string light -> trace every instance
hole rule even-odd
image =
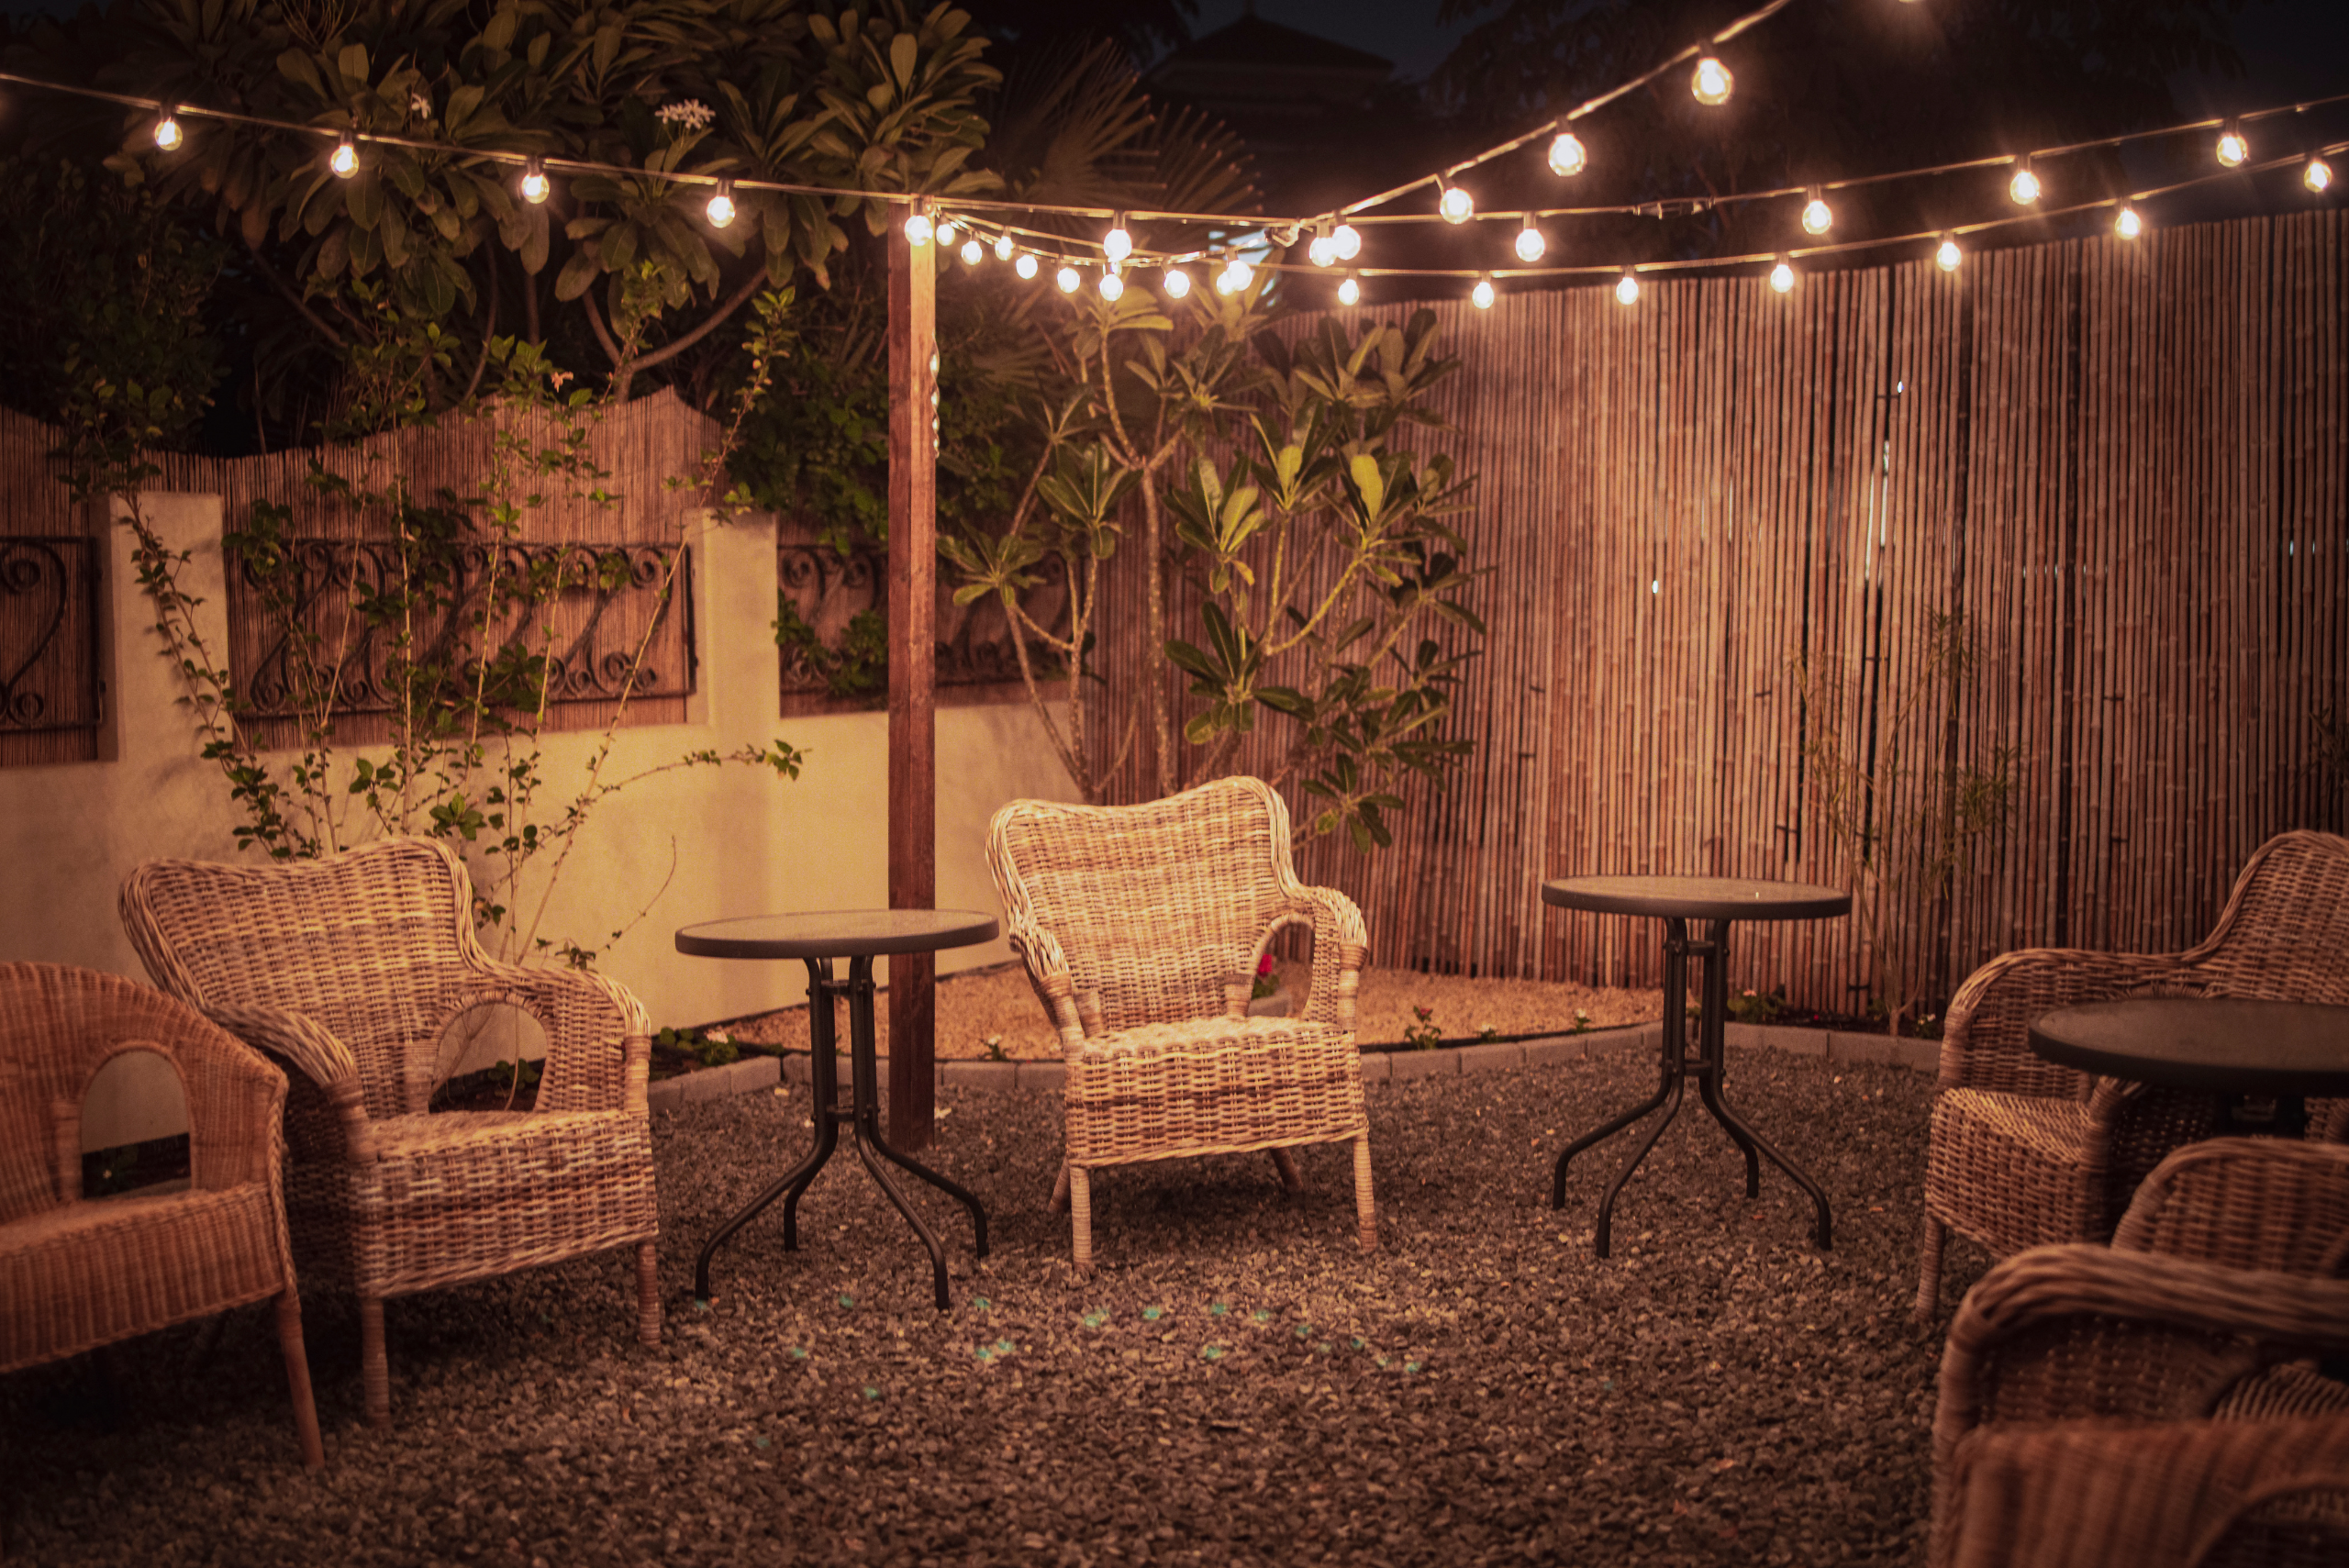
[[[1788,259],[1782,254],[1777,259],[1769,274],[1769,285],[1776,292],[1784,295],[1791,291],[1795,283],[1795,273]]]
[[[1104,256],[1112,263],[1124,261],[1132,252],[1132,239],[1126,227],[1126,220],[1123,214],[1119,214],[1113,220],[1112,226],[1101,240]]]
[[[355,175],[360,162],[352,137],[345,135],[340,138],[328,161],[329,169],[338,177],[348,179]]]
[[[1443,183],[1438,209],[1445,221],[1454,225],[1464,223],[1473,216],[1475,208],[1474,199],[1469,193],[1458,185]]]
[[[1008,234],[999,235],[995,244],[994,250],[998,261],[1008,261],[1012,258],[1015,247]]]
[[[152,134],[155,146],[160,150],[167,152],[174,150],[183,144],[184,137],[183,129],[169,110],[162,110],[153,128]]]
[[[721,229],[728,227],[736,219],[737,208],[732,195],[732,180],[720,179],[706,207],[707,217],[712,226]]]
[[[974,237],[966,239],[961,249],[961,256],[966,265],[974,266],[980,265],[985,254],[985,250],[978,239]]]
[[[2311,155],[2303,171],[2303,183],[2311,192],[2321,194],[2329,188],[2332,182],[2333,175],[2329,164],[2321,155]]]
[[[1124,291],[1122,280],[1114,270],[1105,270],[1097,285],[1099,294],[1104,300],[1113,302],[1119,299]]]
[[[2143,221],[2132,206],[2123,205],[2117,214],[2114,227],[2119,238],[2133,239],[2139,237],[2143,230]]]
[[[1641,286],[1634,271],[1626,270],[1616,286],[1615,295],[1620,303],[1627,306],[1636,303],[1641,295]]]
[[[1252,281],[1252,270],[1243,257],[1234,254],[1215,282],[1218,292],[1226,295],[1234,295],[1244,291]]]
[[[1709,56],[1698,61],[1692,77],[1692,94],[1699,103],[1708,106],[1718,106],[1727,101],[1732,93],[1733,74],[1719,59]]]
[[[1362,238],[1358,230],[1349,224],[1341,222],[1330,233],[1334,255],[1340,261],[1351,261],[1359,255],[1362,246]]]
[[[2042,193],[2041,183],[2032,167],[2032,159],[2025,155],[2020,161],[2009,185],[2009,193],[2012,200],[2019,205],[2032,205],[2040,199]]]
[[[2249,146],[2237,120],[2228,120],[2216,145],[2217,161],[2222,165],[2231,168],[2241,166],[2249,157]]]
[[[1821,187],[1814,186],[1809,189],[1808,200],[1801,215],[1801,226],[1809,233],[1815,236],[1827,233],[1832,225],[1832,212],[1824,199]]]
[[[923,205],[918,204],[904,222],[903,231],[911,246],[918,248],[930,243],[935,233],[932,220]]]
[[[1337,296],[1341,306],[1352,306],[1358,304],[1361,293],[1359,284],[1354,275],[1349,274],[1341,284],[1337,292]]]
[[[1944,233],[1935,253],[1935,260],[1940,268],[1946,272],[1954,272],[1962,262],[1963,253],[1954,234]]]
[[[1529,264],[1538,261],[1547,250],[1545,238],[1534,223],[1532,215],[1528,213],[1514,246],[1515,253],[1521,261]]]
[[[1179,268],[1169,268],[1165,273],[1163,285],[1163,291],[1169,298],[1179,300],[1187,296],[1191,290],[1191,281],[1187,272]]]
[[[1074,294],[1081,285],[1081,276],[1074,266],[1063,265],[1055,274],[1055,284],[1063,294]]]
[[[518,185],[520,194],[526,201],[533,205],[542,205],[549,197],[551,187],[540,159],[534,156],[528,160]]]
[[[1308,260],[1317,267],[1327,267],[1332,264],[1337,258],[1336,241],[1328,231],[1317,232],[1308,246]]]
[[[1478,309],[1490,309],[1496,299],[1496,288],[1489,275],[1479,277],[1472,291],[1471,299]]]
[[[1038,260],[1034,254],[1023,252],[1019,254],[1015,264],[1015,272],[1023,280],[1033,280],[1038,274],[1040,269]]]
[[[1561,125],[1548,150],[1548,163],[1553,172],[1561,176],[1571,176],[1580,174],[1586,166],[1586,149],[1579,138]]]
[[[934,239],[942,249],[952,247],[959,232],[957,226],[950,219],[939,221],[934,231]]]

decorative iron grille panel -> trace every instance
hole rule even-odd
[[[406,628],[409,663],[475,676],[492,628],[497,655],[545,654],[549,706],[618,700],[688,695],[696,679],[689,548],[681,545],[508,542],[471,544],[440,559],[429,574],[413,575],[409,600],[422,604]],[[401,630],[367,607],[391,602],[404,592],[399,546],[394,540],[306,539],[290,541],[284,569],[292,573],[287,615],[273,614],[252,563],[240,561],[232,579],[231,607],[235,673],[250,719],[296,717],[297,639],[315,639],[322,664],[339,649],[334,714],[386,714],[395,706],[392,668]],[[632,684],[627,677],[640,647],[644,657]],[[663,594],[674,559],[676,575]]]
[[[877,695],[885,691],[885,671],[874,639],[868,684],[841,690],[833,671],[821,666],[855,659],[857,617],[871,613],[875,631],[886,622],[886,554],[885,547],[859,547],[846,555],[815,543],[783,541],[777,550],[779,595],[821,651],[785,639],[782,647],[782,691],[787,695]],[[953,604],[951,575],[941,570],[936,606],[936,684],[940,687],[987,685],[1020,679],[1010,620],[993,595],[968,606]],[[1065,586],[1049,576],[1021,599],[1026,615],[1056,635],[1065,635],[1069,620]],[[1030,658],[1039,678],[1059,678],[1062,657],[1039,639],[1029,639]]]
[[[95,728],[101,721],[96,595],[98,573],[95,542],[80,537],[0,536],[0,732],[26,733]]]

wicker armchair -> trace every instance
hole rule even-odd
[[[2241,873],[2210,938],[2187,952],[2135,956],[2071,950],[2028,950],[1996,958],[1971,976],[1950,1004],[1930,1139],[1916,1316],[1928,1321],[1937,1310],[1943,1246],[1953,1228],[1999,1257],[2046,1243],[2100,1240],[2109,1236],[2137,1183],[2172,1150],[2215,1132],[2219,1105],[2210,1097],[2091,1076],[2040,1059],[2028,1047],[2031,1022],[2056,1007],[2134,995],[2217,995],[2349,1003],[2349,838],[2293,830],[2263,844]],[[2342,1137],[2349,1106],[2312,1104],[2311,1132]]]
[[[2028,1563],[2035,1568],[2289,1562],[2308,1541],[2349,1541],[2349,1388],[2291,1358],[2349,1348],[2349,1148],[2229,1138],[2194,1145],[2166,1159],[2142,1187],[2109,1248],[2081,1244],[2031,1249],[1993,1267],[1965,1297],[1946,1341],[1934,1429],[1933,1566]]]
[[[1075,1264],[1090,1264],[1091,1173],[1105,1166],[1207,1154],[1269,1151],[1289,1191],[1301,1185],[1287,1149],[1313,1143],[1352,1142],[1360,1246],[1375,1250],[1376,1228],[1365,1105],[1353,1035],[1353,1001],[1366,945],[1360,910],[1341,892],[1301,885],[1291,868],[1287,809],[1278,795],[1260,780],[1222,779],[1152,804],[1114,808],[1016,800],[996,814],[989,831],[990,862],[1012,942],[1062,1038],[1065,1062],[1066,1158],[1053,1203],[1071,1205]],[[1302,1014],[1290,1019],[1246,1017],[1257,963],[1275,930],[1295,924],[1314,932],[1312,978]]]
[[[312,1394],[281,1183],[283,1074],[236,1040],[165,995],[120,977],[48,964],[0,963],[0,1373],[273,1297],[305,1463],[315,1470],[325,1462]],[[132,1051],[158,1053],[179,1073],[190,1122],[190,1177],[185,1190],[138,1192],[102,1201],[82,1198],[81,1105],[100,1068]]]
[[[303,1278],[353,1289],[360,1301],[365,1408],[371,1425],[389,1418],[384,1300],[618,1247],[635,1249],[639,1339],[659,1343],[655,1186],[647,1107],[648,1023],[640,1005],[618,984],[591,973],[519,968],[491,962],[474,939],[471,884],[457,857],[435,841],[398,838],[312,862],[257,867],[161,860],[139,866],[123,884],[120,911],[131,939],[157,984],[294,1070],[287,1112],[287,1209]],[[548,1051],[534,1110],[428,1114],[440,1035],[461,1012],[494,1002],[525,1008],[545,1030]]]

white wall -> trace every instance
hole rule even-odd
[[[773,622],[777,587],[772,520],[693,529],[699,671],[688,722],[621,730],[605,773],[621,779],[694,751],[787,740],[807,753],[800,780],[786,783],[766,769],[696,767],[651,778],[604,801],[578,838],[540,925],[540,935],[604,950],[596,966],[637,992],[658,1026],[702,1023],[805,1000],[805,968],[689,958],[674,951],[674,929],[701,920],[764,912],[872,906],[886,903],[886,714],[781,717]],[[110,548],[112,761],[0,770],[0,840],[10,869],[8,896],[0,900],[0,951],[14,959],[71,963],[146,978],[116,914],[117,887],[132,866],[156,855],[237,860],[234,811],[217,765],[199,758],[194,728],[130,563],[128,530],[117,528]],[[1003,802],[1023,795],[1074,798],[1030,708],[1018,704],[943,708],[938,713],[937,904],[998,913],[983,856],[986,820]],[[181,584],[204,601],[195,615],[216,652],[228,647],[218,496],[147,495],[149,520],[174,548],[192,550]],[[176,1084],[161,1073],[117,1085],[85,1110],[85,1148],[184,1131]],[[599,737],[573,731],[542,740],[542,821],[575,791]],[[939,955],[941,973],[996,962],[1010,955],[1003,941]]]

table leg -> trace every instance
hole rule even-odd
[[[810,1069],[811,1119],[815,1132],[814,1143],[800,1164],[774,1183],[717,1231],[704,1246],[696,1263],[696,1297],[706,1304],[711,1299],[710,1265],[717,1250],[779,1195],[785,1196],[785,1244],[786,1251],[796,1251],[796,1210],[798,1200],[836,1148],[838,1133],[836,1040],[833,999],[836,992],[829,959],[807,960],[809,972]]]
[[[1831,1249],[1831,1220],[1829,1204],[1820,1187],[1791,1160],[1771,1145],[1728,1104],[1725,1097],[1725,1031],[1729,921],[1716,921],[1709,930],[1706,981],[1700,1009],[1700,1042],[1704,1057],[1698,1070],[1700,1101],[1745,1153],[1749,1197],[1758,1195],[1757,1149],[1810,1196],[1815,1207],[1815,1242],[1822,1249]]]
[[[1677,1112],[1686,1068],[1685,1008],[1687,951],[1685,921],[1667,918],[1664,992],[1665,1011],[1662,1030],[1660,1084],[1653,1097],[1575,1140],[1559,1156],[1553,1171],[1553,1209],[1563,1207],[1567,1164],[1575,1154],[1609,1138],[1663,1106],[1664,1112],[1604,1193],[1594,1235],[1596,1256],[1609,1257],[1612,1207],[1618,1194]]]

